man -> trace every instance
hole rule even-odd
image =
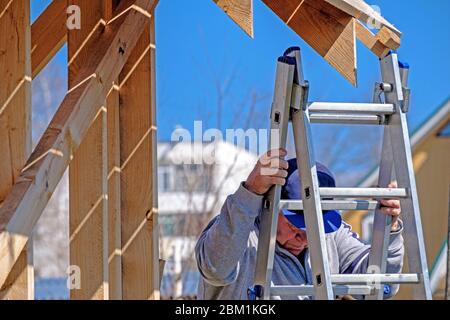
[[[247,299],[247,289],[253,286],[259,228],[259,217],[261,213],[264,194],[274,185],[282,185],[282,198],[299,199],[300,183],[295,160],[287,161],[283,159],[287,153],[282,149],[269,152],[260,159],[246,181],[242,183],[236,192],[228,197],[223,205],[220,214],[211,221],[200,236],[196,246],[196,259],[201,276],[198,293],[198,299]],[[303,216],[285,211],[281,211],[278,220],[277,241],[272,278],[273,285],[293,285],[312,284],[312,273]],[[367,273],[370,246],[361,242],[348,224],[342,221],[336,212],[324,212],[327,250],[332,274]],[[387,273],[399,273],[402,268],[404,252],[402,233],[402,222],[398,219],[401,211],[399,200],[381,200],[382,212],[393,217],[388,252]],[[335,187],[333,176],[323,165],[317,164],[320,187]],[[385,299],[398,292],[398,286],[392,286],[385,293]],[[398,187],[394,181],[389,187]],[[311,297],[297,297],[305,300]],[[289,299],[293,297],[278,297]]]

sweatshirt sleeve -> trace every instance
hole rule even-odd
[[[356,234],[352,232],[350,225],[343,223],[341,227],[336,233],[336,244],[338,249],[340,264],[340,274],[362,274],[368,272],[368,265],[371,246],[363,243]],[[400,273],[403,266],[404,250],[402,233],[403,229],[403,224],[401,220],[399,220],[399,228],[396,232],[391,232],[388,250],[387,264],[386,273]],[[389,285],[388,290],[385,290],[384,298],[386,299],[391,297],[397,293],[400,285]]]
[[[238,190],[233,194],[228,196],[222,207],[219,215],[212,220],[199,237],[195,249],[196,257],[198,268],[203,278],[209,283],[215,286],[223,286],[231,283],[235,281],[239,270],[239,261],[248,247],[248,241],[250,233],[255,227],[255,221],[261,211],[263,197],[255,194],[249,191],[241,184]]]

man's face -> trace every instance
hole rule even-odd
[[[290,223],[280,210],[278,217],[277,240],[280,246],[281,246],[295,255],[300,254],[307,246],[307,241],[306,232],[299,229]]]

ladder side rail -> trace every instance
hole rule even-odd
[[[372,233],[372,240],[367,273],[386,273],[387,256],[392,218],[382,213],[378,207],[374,213],[374,219]],[[381,159],[378,183],[378,187],[387,187],[391,180],[393,164],[393,152],[391,143],[390,130],[388,124],[384,129],[384,134],[382,148],[382,155]],[[375,285],[374,295],[365,296],[367,300],[382,300],[384,292],[381,282]]]
[[[257,255],[254,284],[256,289],[258,287],[262,288],[259,298],[266,300],[270,299],[270,289],[274,260],[276,241],[276,234],[278,222],[279,201],[281,194],[281,186],[273,186],[266,196],[264,202],[263,211],[261,215],[259,231]],[[270,143],[270,149],[286,148],[286,144],[289,118],[289,111],[291,102],[292,90],[295,66],[279,58],[277,65],[275,91],[272,107],[271,118]]]
[[[426,254],[416,184],[412,159],[412,155],[409,135],[406,115],[403,111],[403,92],[398,61],[397,54],[393,53],[381,60],[381,65],[383,82],[392,84],[393,88],[392,92],[385,92],[386,101],[393,101],[397,100],[396,111],[391,117],[390,121],[392,150],[395,150],[394,155],[394,162],[396,178],[400,188],[409,188],[410,197],[401,200],[402,214],[404,225],[404,236],[409,265],[409,271],[412,273],[417,273],[421,275],[419,284],[415,286],[416,299],[431,299],[432,295],[430,285]]]
[[[334,297],[331,280],[330,269],[328,260],[320,197],[317,173],[316,164],[312,155],[311,132],[310,132],[308,116],[304,110],[293,112],[292,119],[297,160],[297,164],[299,169],[302,183],[302,188],[301,192],[303,201],[306,229],[311,260],[311,264],[313,275],[313,282],[315,289],[315,299],[323,299],[332,300]]]
[[[302,183],[302,188],[301,192],[303,202],[307,236],[313,276],[314,294],[315,299],[322,300],[334,300],[334,295],[328,258],[321,204],[321,199],[319,193],[319,186],[311,132],[309,117],[307,108],[308,86],[302,81],[303,75],[300,51],[293,51],[292,55],[297,59],[297,76],[303,91],[300,108],[297,111],[295,108],[291,109],[291,117],[297,161],[297,165],[299,169],[299,173]]]

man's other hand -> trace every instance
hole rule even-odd
[[[383,214],[388,215],[392,217],[391,230],[392,231],[397,231],[398,229],[398,220],[401,213],[401,209],[400,202],[399,200],[392,199],[394,200],[380,200],[380,204],[381,204],[380,210]],[[392,181],[388,186],[388,188],[397,188],[398,186],[396,181]]]

